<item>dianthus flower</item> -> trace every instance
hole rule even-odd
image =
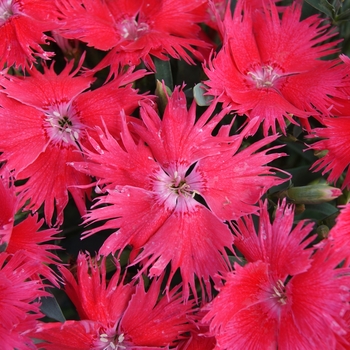
[[[312,170],[317,171],[322,170],[322,175],[328,173],[328,182],[335,183],[341,177],[344,172],[346,173],[341,186],[343,190],[344,187],[350,188],[350,174],[349,170],[350,158],[350,148],[349,144],[350,140],[350,116],[342,116],[344,117],[324,118],[323,123],[326,126],[322,128],[316,128],[312,130],[311,136],[320,138],[322,139],[312,144],[310,148],[318,152],[327,152],[322,157],[315,161],[311,168]]]
[[[40,313],[38,298],[42,296],[47,296],[47,293],[43,290],[43,286],[40,280],[31,280],[30,277],[36,273],[41,263],[38,261],[28,261],[22,251],[18,251],[12,256],[4,252],[0,252],[0,343],[3,350],[21,349],[25,350],[34,348],[33,342],[28,335],[28,332],[36,327],[37,319],[44,316]]]
[[[150,276],[159,276],[171,261],[171,278],[179,267],[184,283],[184,297],[189,297],[188,282],[194,292],[194,275],[208,288],[210,284],[209,279],[218,271],[227,269],[227,254],[224,247],[230,248],[232,243],[232,234],[223,222],[227,220],[236,219],[245,214],[254,212],[258,209],[255,205],[261,196],[271,187],[284,181],[274,175],[273,168],[265,165],[282,156],[282,153],[266,154],[270,149],[258,152],[258,150],[275,140],[277,136],[267,137],[238,152],[242,139],[249,130],[233,136],[228,136],[232,125],[227,125],[221,128],[217,136],[212,136],[213,131],[227,111],[224,110],[209,121],[215,107],[215,102],[196,122],[195,103],[187,110],[185,93],[178,86],[170,97],[162,120],[152,107],[142,103],[141,115],[144,125],[134,125],[135,132],[141,139],[136,143],[125,125],[122,135],[122,144],[118,143],[108,132],[100,130],[100,143],[94,152],[86,150],[86,162],[71,164],[77,169],[98,179],[98,184],[109,193],[98,200],[98,204],[111,204],[91,211],[87,216],[87,223],[108,219],[106,223],[90,231],[90,234],[106,229],[119,229],[109,236],[100,249],[100,254],[107,255],[123,249],[130,244],[133,248],[133,256],[142,251],[135,262],[148,259],[145,268],[151,265]],[[207,256],[211,256],[211,264],[207,262]]]
[[[350,258],[350,232],[349,228],[350,222],[350,203],[341,208],[340,214],[337,216],[336,223],[329,232],[328,236],[330,244],[332,245],[332,249],[334,249],[335,253],[347,260],[345,261],[349,266]]]
[[[180,0],[150,0],[146,2],[142,0],[127,1],[119,0],[109,0],[105,1],[99,0],[59,0],[58,7],[61,12],[61,20],[62,26],[59,30],[63,37],[74,39],[78,39],[96,48],[104,51],[111,50],[99,64],[97,70],[111,64],[113,72],[120,65],[137,65],[142,61],[154,71],[155,67],[151,55],[163,60],[167,59],[167,55],[193,63],[193,59],[188,53],[192,53],[196,58],[201,58],[200,53],[193,46],[207,47],[209,45],[197,37],[201,27],[197,24],[202,18],[193,12],[203,1],[195,2]]]
[[[220,51],[204,69],[209,79],[205,83],[208,87],[208,95],[219,96],[219,100],[241,115],[245,114],[249,120],[258,117],[266,137],[271,128],[274,134],[276,130],[276,121],[284,134],[286,126],[285,118],[296,125],[293,115],[299,117],[304,126],[308,127],[307,116],[313,116],[328,115],[333,102],[330,96],[338,96],[343,95],[337,88],[342,85],[343,69],[335,65],[338,61],[325,61],[319,59],[334,52],[337,41],[333,40],[327,43],[323,43],[335,35],[334,31],[329,31],[329,25],[322,25],[323,19],[316,16],[312,16],[300,21],[301,11],[301,5],[296,3],[284,9],[282,17],[280,20],[277,6],[272,2],[262,10],[256,11],[243,0],[237,2],[233,18],[229,10],[220,26],[223,31],[223,46]],[[260,124],[256,124],[253,134]]]
[[[336,349],[336,345],[346,334],[348,330],[344,314],[349,307],[349,270],[345,268],[337,268],[342,258],[334,254],[329,244],[320,248],[311,256],[313,249],[303,249],[312,238],[304,240],[313,228],[309,225],[302,227],[303,221],[291,231],[290,207],[283,203],[277,207],[276,223],[271,225],[263,218],[257,235],[250,217],[239,223],[236,233],[241,250],[245,252],[248,262],[245,266],[235,265],[235,272],[225,274],[226,283],[208,308],[208,313],[203,320],[210,323],[211,334],[216,337],[218,348],[234,350],[243,349],[316,349],[321,348]],[[265,205],[261,212],[266,216],[267,209]],[[286,219],[282,216],[286,212]]]
[[[41,46],[41,44],[47,44],[48,36],[43,33],[57,28],[57,23],[54,22],[55,14],[55,10],[54,1],[48,0],[0,0],[0,35],[1,39],[0,48],[0,70],[4,67],[5,63],[8,67],[12,66],[25,68],[29,64],[33,64],[38,56],[43,59],[48,59],[54,54],[51,52],[46,52]]]
[[[216,341],[215,337],[209,334],[209,329],[208,325],[204,325],[200,322],[206,313],[201,310],[192,315],[190,318],[193,323],[195,327],[190,330],[188,339],[181,342],[178,348],[180,350],[213,350],[215,347]]]
[[[322,170],[322,175],[328,173],[328,181],[332,183],[336,183],[345,171],[345,176],[342,184],[342,188],[350,188],[350,174],[348,170],[350,162],[350,149],[349,145],[350,139],[349,135],[350,129],[350,105],[349,101],[350,93],[350,58],[342,54],[341,58],[344,63],[347,76],[344,80],[344,85],[341,90],[345,96],[344,98],[334,98],[334,107],[332,110],[336,117],[323,118],[322,122],[325,126],[321,128],[316,128],[311,131],[310,137],[316,137],[322,139],[310,145],[310,148],[320,153],[325,151],[325,154],[312,165],[311,169],[318,171]]]
[[[343,93],[343,97],[342,95],[341,98],[333,97],[334,104],[332,109],[331,111],[332,115],[339,116],[349,116],[350,114],[350,62],[350,58],[347,56],[343,54],[342,53],[339,57],[344,64],[344,70],[345,72],[344,77],[345,75],[344,80],[342,86],[339,86],[339,90]]]
[[[61,249],[57,245],[45,243],[55,239],[54,235],[58,233],[57,229],[49,229],[39,230],[43,223],[43,220],[37,221],[37,215],[29,216],[19,223],[15,224],[15,215],[19,209],[19,198],[15,193],[15,189],[14,185],[10,183],[8,178],[5,174],[4,178],[0,177],[0,247],[1,251],[6,251],[6,253],[14,255],[17,251],[21,251],[21,254],[26,257],[28,261],[41,262],[37,268],[33,277],[40,275],[45,277],[53,283],[57,285],[56,277],[47,264],[58,264],[59,258],[48,250]]]
[[[123,279],[120,279],[120,268],[115,272],[110,281],[106,281],[106,271],[105,258],[101,261],[100,266],[89,257],[84,254],[80,253],[77,262],[77,277],[75,278],[69,270],[63,267],[60,269],[65,280],[65,290],[76,307],[81,321],[67,321],[63,323],[41,323],[31,335],[46,342],[37,345],[39,349],[54,350],[69,350],[84,349],[89,350],[140,349],[161,350],[176,345],[177,341],[182,338],[181,334],[190,331],[193,327],[188,320],[188,316],[192,311],[193,302],[183,304],[179,287],[171,290],[168,297],[159,298],[162,278],[152,281],[146,292],[142,277],[137,284],[124,284]]]
[[[15,77],[5,74],[0,77],[0,84],[5,88],[0,91],[0,122],[2,126],[0,130],[0,161],[6,161],[8,169],[15,171],[16,180],[29,180],[17,188],[21,191],[23,204],[29,201],[25,208],[36,212],[43,203],[46,223],[50,224],[55,210],[57,215],[56,223],[61,224],[63,220],[63,211],[68,202],[68,192],[72,195],[81,214],[85,212],[85,194],[88,190],[76,187],[90,184],[90,178],[67,165],[67,162],[78,161],[84,159],[80,150],[87,138],[86,129],[91,129],[96,125],[101,125],[101,117],[110,128],[112,133],[118,133],[121,125],[120,110],[124,109],[127,114],[138,106],[138,101],[143,97],[137,94],[136,90],[132,89],[129,83],[143,76],[145,71],[131,72],[130,68],[126,73],[118,75],[116,79],[96,90],[84,92],[90,85],[94,79],[90,77],[76,76],[80,68],[80,64],[74,71],[72,62],[67,64],[63,71],[59,74],[55,73],[53,65],[49,68],[45,66],[43,74],[35,69],[31,69],[31,76],[21,77]]]

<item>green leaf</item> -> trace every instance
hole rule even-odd
[[[322,12],[333,19],[334,18],[335,10],[334,6],[331,4],[326,0],[307,0],[305,1],[318,10]]]
[[[340,24],[345,22],[346,24],[350,19],[350,9],[348,9],[338,15],[334,20],[335,22],[335,24]]]
[[[160,81],[164,81],[165,85],[171,89],[169,90],[173,90],[173,79],[172,74],[171,65],[169,60],[165,61],[160,59],[156,57],[154,57],[154,63],[156,68],[155,79]]]
[[[338,209],[333,205],[329,203],[321,203],[323,204],[312,205],[306,206],[306,207],[305,211],[301,214],[296,216],[295,219],[298,221],[304,219],[309,219],[314,220],[318,222],[320,222],[330,217],[338,212]]]
[[[41,312],[50,318],[60,322],[65,322],[66,320],[58,303],[57,302],[56,298],[52,295],[51,297],[42,297],[41,300],[41,306],[40,308]]]

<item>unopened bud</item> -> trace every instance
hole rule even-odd
[[[319,225],[321,226],[318,226],[316,231],[319,237],[319,238],[324,239],[328,237],[329,233],[330,230],[328,226],[324,225]]]
[[[342,191],[338,188],[332,187],[326,184],[314,184],[316,185],[311,185],[299,187],[292,187],[287,190],[281,192],[279,195],[280,198],[287,197],[291,201],[296,204],[319,204],[330,201],[342,195]]]
[[[163,114],[165,109],[168,103],[168,96],[169,98],[172,94],[172,92],[168,86],[158,80],[157,80],[155,93],[158,98],[158,107],[161,114],[162,116]]]

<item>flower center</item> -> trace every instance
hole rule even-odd
[[[169,190],[178,195],[179,196],[190,197],[194,197],[196,191],[192,190],[190,185],[186,182],[186,178],[182,178],[178,173],[176,170],[171,181],[168,185]]]
[[[282,281],[280,280],[278,280],[276,284],[273,288],[274,293],[272,295],[273,298],[277,299],[278,303],[282,304],[280,305],[285,305],[287,302],[287,298],[285,290],[285,287]]]
[[[280,70],[269,65],[265,66],[258,67],[248,72],[247,74],[250,78],[251,81],[255,84],[258,89],[264,88],[268,88],[273,87],[277,79],[281,76],[279,71]]]
[[[84,130],[84,126],[80,123],[79,119],[70,106],[64,104],[57,107],[51,107],[45,114],[46,117],[45,122],[45,127],[47,131],[51,141],[55,144],[61,143],[60,144],[72,145],[78,147],[77,143],[81,136],[82,131]]]
[[[3,25],[7,20],[10,17],[14,14],[14,9],[12,4],[12,0],[0,0],[0,25]]]
[[[119,350],[126,349],[126,346],[123,345],[124,338],[124,334],[121,334],[117,337],[119,338],[108,336],[108,334],[102,333],[104,334],[100,334],[99,342],[100,342],[99,346],[101,347],[101,350],[116,350],[121,349]]]
[[[153,190],[157,195],[160,202],[165,204],[170,210],[175,208],[182,210],[189,209],[195,202],[193,199],[195,195],[200,193],[202,186],[202,179],[200,174],[194,169],[188,174],[186,174],[188,168],[183,166],[179,166],[172,169],[167,169],[167,171],[161,170],[153,177]]]
[[[117,27],[120,33],[121,37],[125,39],[126,40],[136,40],[140,37],[147,33],[149,29],[149,25],[147,23],[143,22],[138,23],[137,18],[138,17],[134,18],[131,18],[125,19],[118,24]]]

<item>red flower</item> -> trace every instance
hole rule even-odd
[[[334,31],[328,31],[328,25],[322,25],[323,19],[312,16],[300,22],[301,7],[298,3],[286,8],[283,13],[282,19],[279,18],[278,9],[274,3],[270,2],[270,6],[262,11],[254,11],[251,7],[246,5],[246,1],[242,0],[237,3],[233,17],[227,12],[222,24],[224,40],[222,49],[214,59],[204,69],[209,79],[205,83],[208,87],[208,95],[219,96],[219,100],[239,114],[246,114],[249,120],[257,116],[263,125],[264,136],[268,134],[270,128],[276,133],[276,120],[284,134],[286,126],[285,118],[296,124],[291,115],[304,119],[303,123],[307,125],[306,117],[310,115],[319,116],[320,114],[329,115],[329,110],[333,103],[330,96],[344,95],[338,90],[343,76],[343,69],[334,65],[339,61],[322,61],[320,58],[335,52],[334,48],[338,42],[334,40],[328,43],[321,43],[335,36]],[[253,134],[260,124],[256,124]]]
[[[99,186],[107,184],[108,195],[100,198],[98,204],[112,204],[90,211],[87,222],[109,219],[106,223],[90,231],[90,234],[105,229],[119,229],[106,240],[100,251],[103,256],[132,244],[134,256],[143,248],[135,263],[149,258],[144,268],[151,266],[150,275],[159,276],[171,261],[171,278],[179,267],[184,283],[184,297],[189,298],[188,283],[195,292],[194,275],[198,276],[202,284],[209,288],[209,280],[218,271],[227,270],[227,254],[224,247],[232,247],[232,234],[223,222],[257,210],[255,204],[270,187],[285,181],[273,175],[273,168],[264,165],[284,154],[278,153],[266,154],[268,150],[257,152],[260,148],[275,140],[276,136],[268,137],[237,153],[247,129],[239,135],[229,136],[230,125],[223,127],[217,136],[212,136],[213,129],[225,114],[225,109],[208,122],[215,107],[215,102],[196,123],[195,104],[187,111],[185,94],[177,87],[169,100],[162,120],[150,106],[142,103],[141,116],[145,125],[134,125],[135,132],[142,138],[136,143],[125,126],[122,135],[122,146],[107,133],[101,133],[100,140],[104,148],[96,147],[96,153],[86,150],[87,162],[71,164],[77,169],[87,174],[97,177]],[[207,256],[211,256],[211,264],[207,263]]]
[[[38,56],[43,59],[48,59],[54,54],[51,52],[47,52],[39,45],[46,44],[49,37],[43,33],[57,28],[57,24],[53,21],[55,14],[55,8],[53,1],[45,0],[0,0],[0,35],[1,39],[0,48],[0,69],[6,64],[8,67],[13,65],[17,68],[21,67],[24,68],[29,64],[33,64]]]
[[[336,220],[336,224],[332,228],[329,233],[328,238],[329,241],[336,254],[343,257],[346,261],[345,265],[349,266],[350,258],[350,232],[349,228],[350,222],[350,206],[349,202],[346,206],[342,207],[342,209]]]
[[[58,238],[53,236],[58,233],[57,229],[51,229],[39,230],[43,223],[43,219],[38,222],[37,215],[29,216],[19,223],[14,225],[15,215],[19,209],[19,198],[15,193],[15,187],[9,184],[9,180],[7,176],[0,178],[0,201],[7,204],[2,206],[0,212],[0,244],[1,250],[13,255],[20,251],[23,256],[25,256],[27,261],[41,262],[32,278],[39,275],[46,277],[54,284],[58,286],[56,276],[47,264],[57,264],[60,259],[54,254],[50,250],[62,248],[54,244],[45,243]]]
[[[336,268],[342,259],[327,245],[322,249],[318,249],[311,259],[309,251],[304,252],[305,242],[301,243],[311,230],[311,226],[297,227],[290,233],[290,223],[289,208],[283,204],[277,208],[288,213],[285,219],[279,212],[276,225],[266,225],[264,218],[260,229],[258,239],[253,239],[254,234],[245,229],[241,232],[242,240],[247,238],[246,249],[251,246],[248,256],[248,263],[243,267],[236,264],[234,273],[228,273],[225,277],[226,283],[209,307],[209,312],[204,318],[204,322],[210,322],[210,330],[217,340],[217,346],[223,349],[274,349],[278,348],[285,349],[292,347],[298,349],[316,349],[320,348],[335,349],[337,341],[343,338],[347,331],[346,323],[343,317],[349,302],[349,279],[346,268]],[[288,264],[287,260],[294,252],[293,261]],[[264,206],[262,215],[268,210]]]
[[[29,280],[30,276],[34,275],[40,266],[40,262],[33,261],[27,261],[25,254],[19,251],[10,257],[6,252],[0,253],[0,338],[1,348],[5,350],[22,349],[33,349],[34,345],[28,334],[29,330],[35,328],[37,319],[43,316],[39,310],[39,304],[37,300],[39,297],[48,295],[44,292],[42,282],[38,280]]]
[[[81,161],[83,157],[80,151],[81,147],[87,139],[86,129],[92,129],[97,125],[101,125],[103,119],[113,132],[118,134],[121,124],[119,115],[122,108],[128,113],[138,106],[138,101],[143,98],[129,85],[122,87],[145,74],[143,70],[133,73],[129,70],[101,88],[83,93],[90,85],[94,79],[90,77],[74,76],[78,73],[80,66],[72,72],[73,62],[70,62],[58,76],[55,72],[52,64],[50,68],[44,67],[44,74],[32,68],[30,77],[19,78],[7,75],[1,77],[0,84],[5,88],[0,95],[0,121],[2,126],[0,132],[0,149],[2,153],[0,161],[6,161],[8,169],[15,169],[16,180],[29,179],[26,183],[18,188],[22,193],[22,203],[30,201],[26,208],[36,212],[44,202],[44,211],[46,222],[50,225],[55,208],[57,212],[57,224],[61,224],[63,220],[63,210],[68,202],[68,190],[73,197],[81,214],[85,212],[85,194],[88,190],[75,187],[90,184],[90,178],[68,166],[66,162]]]
[[[4,174],[0,179],[0,202],[7,203],[0,206],[0,250],[4,251],[10,239],[14,224],[15,215],[18,209],[18,199],[15,194],[14,184],[11,185],[9,179],[9,174],[6,173],[6,170],[0,168]]]
[[[326,154],[319,159],[315,161],[311,168],[315,171],[319,171],[323,168],[322,175],[323,175],[329,172],[328,177],[328,182],[335,183],[340,178],[344,171],[346,171],[345,177],[341,186],[341,188],[350,187],[350,173],[348,170],[350,162],[350,116],[343,116],[345,117],[324,118],[323,122],[325,126],[324,128],[314,128],[310,137],[317,137],[322,138],[321,140],[316,142],[309,147],[312,149],[319,152],[326,151]]]
[[[259,221],[258,232],[256,232],[253,216],[242,217],[232,229],[235,233],[234,244],[248,262],[263,261],[270,264],[270,269],[280,278],[284,280],[289,275],[293,275],[301,273],[307,270],[310,266],[310,256],[313,250],[305,249],[314,239],[315,235],[305,239],[312,229],[313,224],[311,223],[305,225],[305,221],[300,221],[293,229],[294,211],[294,206],[287,204],[285,200],[277,206],[273,223],[270,223],[269,213],[267,209],[267,202],[261,205],[261,210],[259,216]]]
[[[128,1],[118,0],[97,1],[91,0],[75,1],[60,0],[58,4],[63,25],[60,29],[61,34],[67,38],[79,39],[98,49],[106,51],[112,49],[97,67],[99,69],[111,64],[113,72],[120,65],[138,65],[141,60],[149,67],[155,71],[155,67],[151,55],[164,60],[169,55],[177,59],[183,59],[189,63],[194,63],[188,51],[198,58],[202,57],[193,46],[208,47],[206,43],[198,39],[200,28],[197,23],[202,19],[192,12],[200,5],[195,2],[180,0],[152,0],[145,2],[141,0]]]
[[[77,279],[76,281],[71,272],[63,267],[61,271],[66,283],[65,290],[77,308],[81,321],[67,321],[63,324],[57,323],[41,324],[31,335],[36,338],[47,341],[37,346],[48,350],[61,349],[123,349],[146,349],[155,350],[174,345],[181,335],[193,328],[187,318],[194,303],[183,304],[178,288],[171,290],[168,297],[159,298],[162,278],[152,281],[150,286],[146,292],[142,278],[137,285],[125,284],[120,279],[120,272],[119,268],[107,284],[106,275],[105,258],[101,262],[100,267],[88,257],[83,254],[78,254]]]
[[[350,63],[350,59],[347,55],[342,54],[338,57],[343,61],[344,65],[344,83],[343,85],[339,87],[340,91],[344,94],[341,98],[333,98],[334,104],[334,105],[331,111],[333,115],[340,116],[349,116],[350,114]]]

